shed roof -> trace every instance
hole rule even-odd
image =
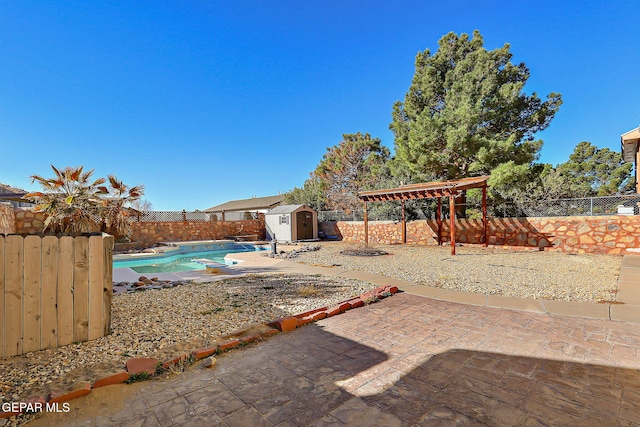
[[[623,158],[625,162],[635,162],[636,158],[636,153],[638,150],[638,146],[640,139],[640,127],[639,127],[621,135],[621,145]]]
[[[269,209],[281,204],[284,199],[284,195],[274,195],[276,196],[255,197],[248,199],[235,200],[231,201],[205,209],[204,212],[211,213],[219,212],[248,211],[264,209]]]
[[[274,208],[267,212],[266,215],[275,214],[289,214],[295,212],[301,208],[306,208],[309,210],[313,210],[313,209],[305,205],[301,204],[296,204],[298,205],[281,205]]]
[[[405,185],[396,188],[361,192],[357,195],[362,201],[369,202],[399,200],[417,199],[456,196],[465,190],[473,188],[479,188],[486,187],[489,176],[480,176],[442,182],[438,181],[424,183]]]

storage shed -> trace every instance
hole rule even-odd
[[[317,212],[311,208],[305,205],[280,205],[270,210],[265,214],[266,234],[268,240],[276,240],[280,242],[289,242],[305,240],[313,240],[318,238],[318,231]]]

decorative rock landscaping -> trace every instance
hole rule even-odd
[[[123,293],[130,293],[147,290],[155,289],[157,290],[171,288],[184,285],[189,284],[189,281],[183,280],[174,281],[168,280],[161,280],[156,277],[150,279],[144,276],[140,276],[137,282],[115,282],[113,285],[113,294],[116,295]]]
[[[366,272],[406,281],[455,291],[520,298],[587,302],[596,303],[616,300],[617,280],[623,257],[608,255],[584,254],[569,254],[556,251],[519,250],[496,248],[485,248],[475,245],[463,245],[456,256],[451,256],[448,246],[391,245],[376,245],[374,249],[382,250],[390,254],[372,257],[350,256],[344,255],[345,250],[359,250],[363,247],[343,242],[321,242],[321,250],[296,254],[296,261],[316,266],[338,266],[342,269]]]
[[[283,259],[294,258],[300,254],[308,252],[318,251],[321,247],[320,245],[303,245],[292,250],[286,251],[281,251],[275,254],[271,252],[265,255],[274,258],[278,258]]]

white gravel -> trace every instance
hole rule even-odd
[[[589,302],[593,303],[615,301],[617,282],[623,256],[579,254],[556,252],[486,248],[478,246],[464,246],[456,248],[457,254],[452,257],[449,246],[376,245],[372,248],[385,250],[389,255],[370,257],[347,256],[339,253],[344,250],[362,248],[362,245],[339,242],[322,242],[318,251],[301,252],[294,259],[299,262],[325,266],[337,266],[343,269],[369,272],[421,284],[460,291],[522,298]]]

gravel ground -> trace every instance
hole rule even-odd
[[[254,275],[210,283],[190,284],[174,288],[114,295],[112,309],[112,332],[109,336],[88,342],[34,352],[0,361],[0,402],[20,401],[21,397],[28,397],[33,389],[47,389],[47,384],[75,369],[101,362],[116,360],[124,364],[130,357],[151,357],[159,351],[187,342],[199,343],[198,348],[214,341],[216,337],[234,332],[252,323],[262,323],[327,305],[331,305],[375,288],[372,284],[349,279],[289,274],[275,274],[267,276]],[[0,419],[0,426],[5,422]]]
[[[362,245],[339,242],[321,242],[319,250],[298,253],[295,261],[324,266],[338,266],[343,269],[364,271],[421,284],[459,291],[523,298],[590,302],[594,303],[615,301],[617,282],[622,260],[622,256],[579,254],[571,254],[558,252],[513,250],[465,246],[456,248],[457,255],[451,256],[449,246],[372,245],[376,249],[382,249],[390,254],[381,256],[365,257],[341,255],[341,250],[360,249]]]

